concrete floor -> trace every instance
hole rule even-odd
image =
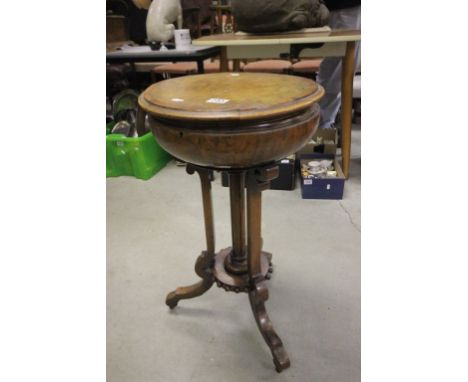
[[[130,177],[110,178],[107,183],[107,373],[109,382],[182,382],[191,381],[248,382],[252,381],[351,382],[360,381],[360,130],[353,130],[351,178],[346,182],[344,200],[301,200],[299,184],[295,191],[266,191],[263,195],[263,227],[264,249],[273,253],[274,273],[268,284],[271,295],[266,306],[277,332],[282,339],[291,360],[291,368],[279,374],[275,371],[270,353],[258,330],[246,294],[228,293],[214,286],[204,295],[196,299],[181,301],[173,312],[164,303],[166,294],[178,286],[190,284],[199,280],[193,269],[195,259],[205,247],[199,176],[186,174],[184,169],[171,163],[149,181],[141,181]],[[220,185],[220,177],[217,173],[213,188],[217,250],[230,245],[229,206],[228,190]]]

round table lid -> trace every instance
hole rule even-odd
[[[145,111],[154,116],[171,119],[210,121],[221,120],[251,120],[270,118],[291,114],[307,108],[319,100],[324,94],[323,88],[311,80],[300,77],[287,75],[260,73],[215,73],[181,77],[159,82],[146,89],[139,97],[139,104]]]

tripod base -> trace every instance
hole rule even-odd
[[[195,271],[202,280],[197,283],[187,287],[179,287],[167,296],[166,303],[171,309],[175,308],[180,300],[193,298],[201,295],[211,288],[214,283],[227,291],[244,292],[248,294],[253,314],[260,332],[271,351],[275,367],[278,372],[290,367],[290,361],[281,340],[274,329],[265,307],[265,303],[268,299],[268,290],[265,282],[271,277],[272,269],[271,261],[272,254],[262,251],[261,224],[261,192],[268,187],[269,181],[278,175],[278,166],[260,168],[230,173],[231,208],[232,224],[233,246],[214,253],[214,229],[211,198],[211,181],[209,175],[209,170],[190,165],[186,168],[189,173],[199,172],[202,183],[202,192],[207,242],[207,249],[198,257],[195,267]],[[244,181],[246,177],[247,208],[245,212],[245,189]],[[245,239],[245,221],[247,225],[247,243]]]

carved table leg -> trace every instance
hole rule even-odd
[[[265,302],[268,298],[268,290],[265,284],[265,279],[261,272],[260,256],[262,243],[261,234],[261,194],[262,190],[268,187],[270,180],[275,178],[278,174],[278,167],[253,170],[248,171],[247,192],[247,217],[248,239],[248,268],[251,285],[251,289],[249,293],[249,298],[253,313],[259,329],[261,333],[272,353],[275,366],[277,371],[280,372],[290,366],[290,360],[284,348],[281,340],[274,330],[272,323],[266,311]]]
[[[172,309],[176,307],[179,300],[193,298],[201,295],[211,288],[214,282],[212,270],[214,262],[215,241],[214,236],[214,228],[212,204],[211,193],[211,171],[207,169],[189,164],[187,164],[187,172],[192,175],[196,170],[200,177],[201,183],[203,204],[206,236],[207,248],[198,258],[195,265],[195,272],[203,279],[199,282],[188,287],[179,287],[174,291],[168,294],[166,300],[166,304]]]
[[[214,278],[212,274],[213,255],[204,250],[198,258],[195,267],[196,272],[202,279],[201,281],[192,285],[184,287],[179,287],[174,291],[169,293],[166,298],[166,304],[172,309],[176,307],[179,300],[184,299],[188,299],[200,296],[201,295],[211,288],[214,282]]]

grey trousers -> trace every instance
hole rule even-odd
[[[341,57],[327,57],[322,62],[317,77],[317,82],[325,88],[325,95],[320,102],[321,112],[321,119],[319,127],[324,128],[329,128],[334,126],[335,119],[340,107],[341,101],[341,84],[342,62]],[[330,12],[330,17],[329,26],[333,29],[361,29],[361,7],[359,6]],[[355,63],[355,68],[360,60],[360,41],[356,43]]]

